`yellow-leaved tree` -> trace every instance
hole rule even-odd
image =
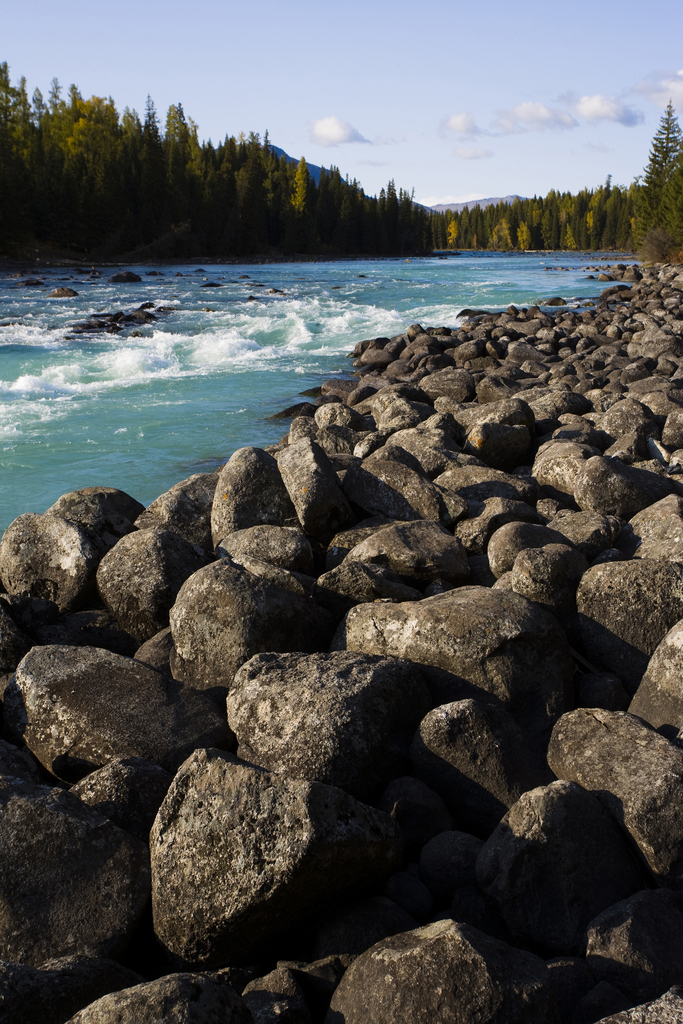
[[[521,250],[528,250],[531,246],[531,232],[526,222],[522,221],[517,228],[517,248]]]

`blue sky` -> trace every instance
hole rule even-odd
[[[66,7],[47,0],[33,0],[29,6],[5,3],[0,34],[0,60],[8,61],[13,82],[25,74],[30,92],[37,86],[47,95],[53,75],[66,87],[74,81],[84,95],[112,95],[120,111],[127,105],[143,112],[148,92],[161,113],[178,100],[198,125],[200,137],[218,141],[226,134],[269,130],[271,140],[291,154],[356,176],[371,195],[391,178],[429,204],[512,193],[530,195],[600,184],[611,173],[615,183],[627,183],[644,168],[651,139],[670,96],[683,120],[683,3],[663,0],[651,6],[630,0],[617,5],[577,0],[573,3],[424,0],[420,5],[402,0],[351,0],[339,6],[311,0],[199,0],[192,4],[170,0],[118,0],[114,5],[95,0],[72,0]]]

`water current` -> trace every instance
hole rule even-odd
[[[528,305],[559,295],[572,304],[596,297],[605,285],[588,279],[585,267],[600,255],[563,253],[476,254],[410,260],[377,260],[254,265],[161,265],[152,276],[148,267],[129,266],[142,277],[141,283],[113,284],[108,281],[117,268],[98,267],[99,277],[58,267],[36,271],[45,287],[20,287],[21,279],[0,270],[0,532],[21,512],[42,512],[62,493],[85,486],[105,484],[123,489],[145,504],[189,474],[215,469],[242,445],[274,443],[287,429],[286,423],[268,418],[331,375],[350,375],[348,352],[363,338],[398,334],[414,321],[427,326],[456,326],[462,307],[501,309],[509,304]],[[98,313],[130,312],[147,302],[170,308],[151,323],[130,326],[119,334],[73,332],[72,327]],[[61,285],[78,291],[76,298],[51,299],[48,292]]]

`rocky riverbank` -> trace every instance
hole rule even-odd
[[[0,1006],[6,1024],[112,1024],[116,1021],[264,1024],[585,1024],[683,1020],[683,266],[600,268],[609,285],[596,304],[468,312],[458,331],[414,324],[399,336],[361,341],[353,354],[355,378],[327,380],[312,402],[298,404],[287,435],[275,446],[239,449],[219,471],[181,481],[146,508],[124,492],[100,485],[65,495],[43,514],[26,513],[9,525],[0,544],[0,662],[2,706],[0,753]]]

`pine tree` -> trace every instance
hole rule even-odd
[[[637,235],[639,242],[651,228],[663,226],[666,216],[663,204],[665,189],[674,171],[681,151],[682,141],[682,132],[670,100],[652,142],[649,161],[644,173],[637,195],[636,215],[637,219]]]

